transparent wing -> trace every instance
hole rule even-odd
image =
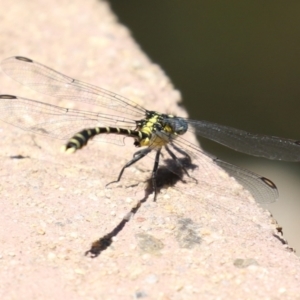
[[[42,93],[52,96],[74,101],[80,101],[85,103],[102,107],[120,112],[125,115],[136,117],[140,117],[145,115],[145,109],[133,102],[121,96],[101,88],[73,79],[41,64],[25,57],[16,56],[5,59],[1,62],[1,66],[4,72],[9,76],[20,83]]]
[[[110,115],[65,108],[41,102],[15,96],[11,95],[0,95],[0,119],[5,122],[25,130],[59,139],[69,139],[75,134],[84,129],[98,127],[115,126],[130,129],[135,129],[135,122],[131,120],[124,118]],[[95,137],[97,139],[117,144],[123,145],[124,136],[102,134]]]
[[[217,124],[205,121],[187,120],[188,124],[190,125],[197,135],[204,137],[219,143],[237,151],[251,155],[275,160],[294,161],[300,161],[300,141],[271,136],[252,134],[248,132],[230,127]]]
[[[213,162],[226,171],[229,175],[235,178],[245,189],[249,191],[257,202],[263,204],[273,203],[279,198],[279,194],[276,185],[269,179],[261,176],[250,171],[228,163],[216,158]]]
[[[277,188],[275,184],[270,180],[266,178],[247,170],[223,161],[204,152],[200,148],[193,144],[180,137],[172,142],[176,147],[182,150],[188,154],[192,158],[192,163],[197,165],[197,167],[202,175],[212,181],[216,186],[221,185],[223,179],[219,175],[213,176],[215,175],[207,172],[208,164],[211,164],[212,162],[220,167],[225,170],[228,175],[234,177],[243,187],[249,191],[258,203],[265,204],[275,202],[279,196]]]

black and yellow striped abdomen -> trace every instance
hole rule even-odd
[[[65,151],[69,153],[72,153],[80,149],[85,146],[90,139],[99,134],[116,134],[135,138],[136,142],[139,143],[139,141],[150,138],[149,137],[149,135],[140,131],[130,130],[131,129],[126,129],[115,127],[97,127],[93,128],[85,129],[79,132],[72,137],[63,148],[63,151]]]

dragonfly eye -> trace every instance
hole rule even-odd
[[[166,124],[168,124],[172,129],[174,134],[181,135],[185,134],[187,132],[188,126],[187,122],[184,119],[176,117],[169,120],[167,120]]]
[[[185,133],[186,133],[187,129],[187,126],[183,126],[179,128],[176,130],[177,135],[178,134],[181,135]]]

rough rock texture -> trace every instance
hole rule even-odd
[[[147,168],[151,168],[151,158],[127,171],[123,183],[106,189],[105,184],[114,179],[120,168],[132,155],[135,150],[131,139],[126,139],[126,147],[105,143],[91,143],[84,149],[72,155],[61,154],[58,149],[64,142],[26,132],[1,122],[0,219],[0,299],[253,299],[298,299],[300,294],[300,260],[273,235],[275,227],[268,213],[259,208],[250,196],[207,159],[202,160],[202,167],[191,172],[199,181],[186,184],[180,181],[162,189],[156,203],[150,195],[134,215],[130,212],[137,202],[145,198],[145,185],[138,181],[148,175]],[[3,0],[0,15],[0,59],[15,55],[27,56],[72,77],[97,85],[118,93],[150,109],[186,116],[185,112],[176,105],[180,96],[161,69],[150,61],[133,40],[128,30],[118,22],[105,2],[92,0],[82,1]],[[0,93],[20,95],[63,106],[88,109],[86,105],[55,99],[33,92],[1,74]],[[94,242],[92,250],[106,249],[92,259],[90,253],[85,254]],[[194,137],[188,136],[189,140],[196,143]],[[100,110],[97,106],[89,109]]]

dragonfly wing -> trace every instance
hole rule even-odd
[[[57,106],[33,100],[10,95],[0,95],[0,119],[5,122],[25,130],[59,139],[68,139],[72,137],[77,133],[83,129],[88,128],[112,126],[121,126],[124,128],[133,129],[136,123],[128,119],[104,114],[81,111],[80,110],[64,108]],[[125,144],[123,136],[103,134],[102,135],[96,136],[95,139],[121,145]]]
[[[25,57],[16,56],[5,59],[1,62],[1,66],[4,72],[9,76],[20,83],[42,93],[52,96],[74,101],[80,101],[85,103],[102,107],[120,112],[124,115],[126,114],[130,116],[140,117],[145,115],[145,111],[142,107],[126,98],[104,89],[95,86],[69,77],[41,64]]]
[[[219,143],[237,151],[251,155],[275,160],[294,161],[300,161],[300,141],[271,136],[254,134],[234,128],[205,121],[187,120],[187,121],[191,127],[192,132],[194,130],[196,134],[203,137]]]
[[[243,187],[249,191],[257,202],[263,204],[273,203],[279,198],[279,194],[276,185],[270,180],[266,178],[252,172],[246,169],[241,168],[223,161],[217,158],[213,162],[226,171],[229,175],[235,178]]]
[[[233,177],[246,189],[250,192],[257,202],[263,204],[275,202],[278,198],[278,191],[276,185],[270,180],[266,178],[254,173],[250,171],[228,163],[223,161],[204,152],[200,148],[184,139],[180,137],[172,142],[176,147],[184,151],[190,156],[192,164],[196,164],[197,168],[199,172],[206,180],[216,184],[216,189],[223,184],[223,179],[220,175],[216,174],[211,174],[210,170],[209,165],[213,163],[225,170],[227,174]]]

